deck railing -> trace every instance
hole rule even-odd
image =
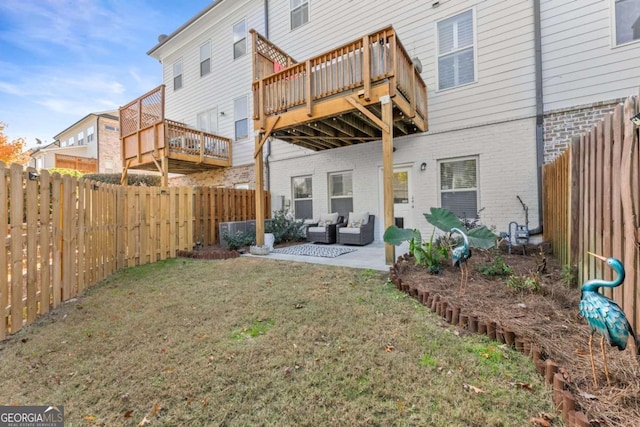
[[[165,155],[180,154],[199,157],[193,160],[201,163],[205,158],[225,161],[231,164],[231,139],[210,133],[194,129],[182,123],[164,118],[164,96],[165,86],[161,85],[128,104],[120,109],[120,118],[121,138],[123,142],[122,152],[124,162],[130,159],[139,159],[146,154],[153,153],[156,160],[161,156],[160,151],[164,151]]]
[[[392,83],[392,96],[396,90],[408,101],[417,114],[426,120],[427,114],[427,101],[426,86],[412,60],[398,39],[393,28],[389,27],[300,63],[291,63],[292,59],[259,34],[253,31],[254,47],[258,63],[254,65],[255,79],[253,84],[254,102],[254,120],[267,115],[274,115],[305,104],[310,112],[312,103],[324,99],[359,88],[369,89],[373,85],[386,80]],[[288,66],[283,67],[284,58],[289,58]]]

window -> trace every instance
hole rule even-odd
[[[105,129],[108,130],[113,131],[117,131],[120,130],[116,127],[111,125],[105,125]]]
[[[80,132],[77,134],[76,145],[84,145],[84,134],[83,132]]]
[[[310,219],[313,217],[312,194],[312,176],[304,176],[302,177],[293,177],[292,180],[293,198],[295,217],[297,219]]]
[[[247,49],[246,44],[246,25],[244,20],[243,20],[233,26],[233,45],[234,59],[238,58],[246,54]]]
[[[341,172],[339,173],[334,173],[329,175],[329,186],[330,208],[330,212],[337,212],[345,218],[348,217],[349,212],[353,212],[353,195],[352,172]]]
[[[290,13],[291,31],[301,26],[309,21],[309,0],[290,0]]]
[[[437,23],[438,65],[438,85],[440,90],[454,87],[470,83],[475,81],[475,65],[473,11],[469,10],[460,14],[444,20]]]
[[[112,159],[106,159],[104,163],[104,173],[113,173],[114,163]]]
[[[87,144],[88,144],[94,141],[94,127],[92,126],[87,129],[87,136],[86,140]]]
[[[463,218],[477,218],[478,209],[477,166],[477,159],[473,158],[467,159],[459,159],[451,161],[444,161],[440,162],[440,185],[441,207],[448,209],[453,212],[456,216]]]
[[[236,189],[243,189],[248,190],[250,189],[249,184],[250,183],[236,183],[234,187]]]
[[[173,64],[173,87],[174,91],[179,89],[182,88],[183,84],[182,77],[182,59],[180,59]]]
[[[234,100],[234,111],[235,133],[235,139],[238,140],[244,139],[248,137],[248,112],[247,97],[245,96]]]
[[[614,5],[614,20],[613,24],[615,28],[615,45],[619,45],[624,44],[638,40],[640,40],[640,0],[615,0]]]
[[[196,129],[211,133],[216,133],[218,129],[217,114],[217,109],[211,109],[206,111],[198,113],[197,116],[197,120]]]
[[[211,44],[209,40],[205,44],[200,47],[200,77],[204,76],[210,73],[211,69]]]

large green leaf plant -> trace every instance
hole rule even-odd
[[[430,212],[424,214],[427,221],[435,227],[429,240],[423,243],[421,233],[416,229],[401,229],[394,225],[390,226],[385,232],[383,238],[385,242],[397,246],[408,240],[409,244],[409,251],[414,256],[416,264],[425,266],[428,272],[435,274],[439,272],[443,261],[448,258],[449,249],[447,245],[441,245],[437,238],[434,243],[435,228],[439,229],[447,233],[453,228],[465,230],[471,247],[482,248],[489,248],[496,244],[498,237],[485,226],[479,226],[467,231],[462,221],[448,209],[431,207]]]

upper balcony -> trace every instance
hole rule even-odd
[[[256,128],[276,138],[316,151],[346,146],[381,139],[384,126],[379,119],[381,112],[381,102],[391,101],[393,105],[393,136],[400,136],[427,131],[427,88],[415,63],[405,50],[392,26],[373,33],[302,62],[298,62],[252,29],[253,57],[253,75],[254,117]]]
[[[164,118],[165,85],[161,85],[130,103],[120,108],[120,131],[123,165],[125,174],[127,169],[159,170],[165,178],[167,173],[188,174],[232,165],[232,143],[231,139],[194,129],[185,124]]]

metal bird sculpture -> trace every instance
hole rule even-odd
[[[455,227],[450,230],[450,234],[457,233],[462,236],[462,244],[452,249],[452,265],[460,268],[461,272],[461,282],[459,292],[460,295],[466,287],[468,279],[468,270],[467,261],[471,256],[471,249],[470,251],[467,235],[461,230]]]
[[[612,300],[597,292],[600,287],[614,288],[621,285],[625,277],[625,271],[623,265],[618,259],[610,257],[608,258],[589,252],[587,253],[603,261],[618,274],[614,281],[593,279],[584,283],[581,288],[580,315],[587,320],[590,327],[589,347],[591,364],[595,387],[598,387],[593,354],[593,341],[594,333],[598,332],[601,336],[601,347],[604,369],[608,385],[610,380],[606,358],[604,342],[605,338],[610,345],[616,347],[621,351],[626,348],[629,335],[633,336],[636,346],[636,356],[640,358],[640,349],[637,338],[621,307]]]

